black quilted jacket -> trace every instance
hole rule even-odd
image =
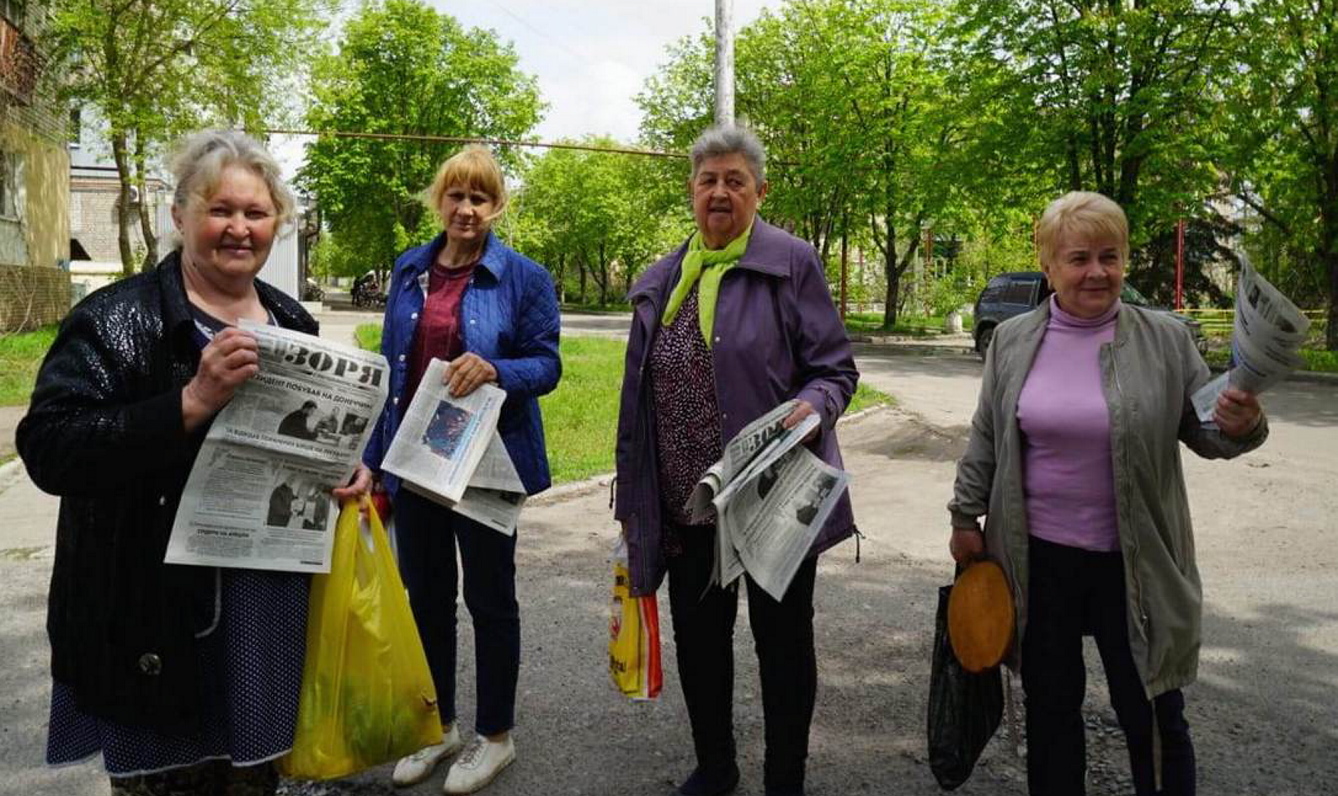
[[[196,729],[199,711],[194,635],[212,623],[218,573],[211,568],[162,564],[167,539],[184,485],[206,430],[185,434],[179,393],[196,371],[199,355],[182,281],[178,252],[171,253],[152,272],[137,275],[93,293],[68,314],[40,370],[29,411],[17,429],[17,447],[32,480],[42,490],[61,497],[47,626],[51,645],[53,678],[73,688],[82,711],[117,722],[179,735]],[[280,326],[314,334],[317,324],[294,300],[257,280],[258,295]]]

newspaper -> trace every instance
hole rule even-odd
[[[717,550],[711,581],[723,587],[732,583],[746,571],[760,587],[779,602],[834,506],[848,485],[848,473],[827,464],[800,443],[820,423],[817,415],[810,415],[790,430],[782,428],[782,421],[798,404],[789,400],[746,426],[728,443],[721,460],[709,468],[690,496],[686,508],[695,523],[708,519],[714,511],[717,528]]]
[[[524,487],[496,429],[506,392],[488,383],[464,397],[451,396],[443,381],[448,363],[434,358],[428,365],[418,389],[383,460],[382,469],[400,477],[407,488],[506,535],[513,534],[526,496]]]
[[[1247,258],[1243,257],[1238,287],[1232,341],[1232,367],[1194,392],[1191,399],[1200,421],[1206,423],[1212,420],[1217,399],[1227,386],[1253,393],[1262,392],[1283,379],[1286,375],[1305,364],[1296,352],[1305,341],[1310,321],[1290,300],[1254,270]]]
[[[227,405],[215,417],[189,475],[174,522],[165,557],[167,563],[305,572],[328,572],[338,508],[330,494],[331,488],[347,483],[356,468],[383,405],[387,393],[388,367],[384,357],[298,332],[243,320],[239,326],[258,340],[260,372],[238,388]]]

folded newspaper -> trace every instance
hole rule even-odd
[[[1290,300],[1254,270],[1248,259],[1242,255],[1233,329],[1231,367],[1196,391],[1190,398],[1201,422],[1212,421],[1217,398],[1228,386],[1253,393],[1262,392],[1283,379],[1292,371],[1305,364],[1296,352],[1306,339],[1310,321]]]
[[[259,373],[239,387],[227,405],[215,417],[189,475],[174,521],[165,557],[166,563],[328,573],[337,511],[330,489],[348,482],[360,459],[386,398],[388,365],[382,356],[298,332],[242,320],[239,327],[255,336],[259,351]]]
[[[745,572],[772,597],[780,601],[833,508],[848,485],[849,476],[845,471],[828,465],[800,443],[819,424],[819,417],[811,415],[789,430],[781,424],[799,403],[793,400],[780,405],[749,424],[727,443],[722,459],[709,468],[690,496],[686,507],[694,522],[706,521],[714,512],[717,529],[717,549],[711,582],[727,587]]]
[[[382,469],[400,477],[407,488],[508,536],[514,533],[526,496],[523,484],[496,429],[506,392],[488,383],[464,397],[451,396],[443,381],[448,363],[438,359],[432,359],[383,460]]]

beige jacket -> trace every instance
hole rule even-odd
[[[1269,434],[1265,420],[1246,438],[1234,440],[1198,421],[1188,397],[1211,377],[1186,328],[1164,313],[1126,305],[1119,312],[1114,341],[1101,347],[1102,386],[1110,413],[1118,531],[1125,567],[1129,636],[1134,659],[1149,698],[1192,682],[1196,676],[1201,636],[1202,594],[1180,455],[1179,441],[1204,458],[1230,458],[1258,447]],[[1019,396],[1045,331],[1050,314],[1048,303],[998,326],[986,358],[980,395],[966,453],[959,463],[952,501],[948,505],[955,526],[965,526],[986,515],[985,538],[988,555],[1000,563],[1009,578],[1017,613],[1017,630],[1009,664],[1018,666],[1027,617],[1028,529],[1022,474],[1023,442],[1016,417]]]

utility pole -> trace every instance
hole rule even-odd
[[[715,89],[715,125],[720,126],[731,126],[735,123],[734,106],[734,42],[732,16],[732,0],[715,0],[715,30],[716,38],[714,83]]]

